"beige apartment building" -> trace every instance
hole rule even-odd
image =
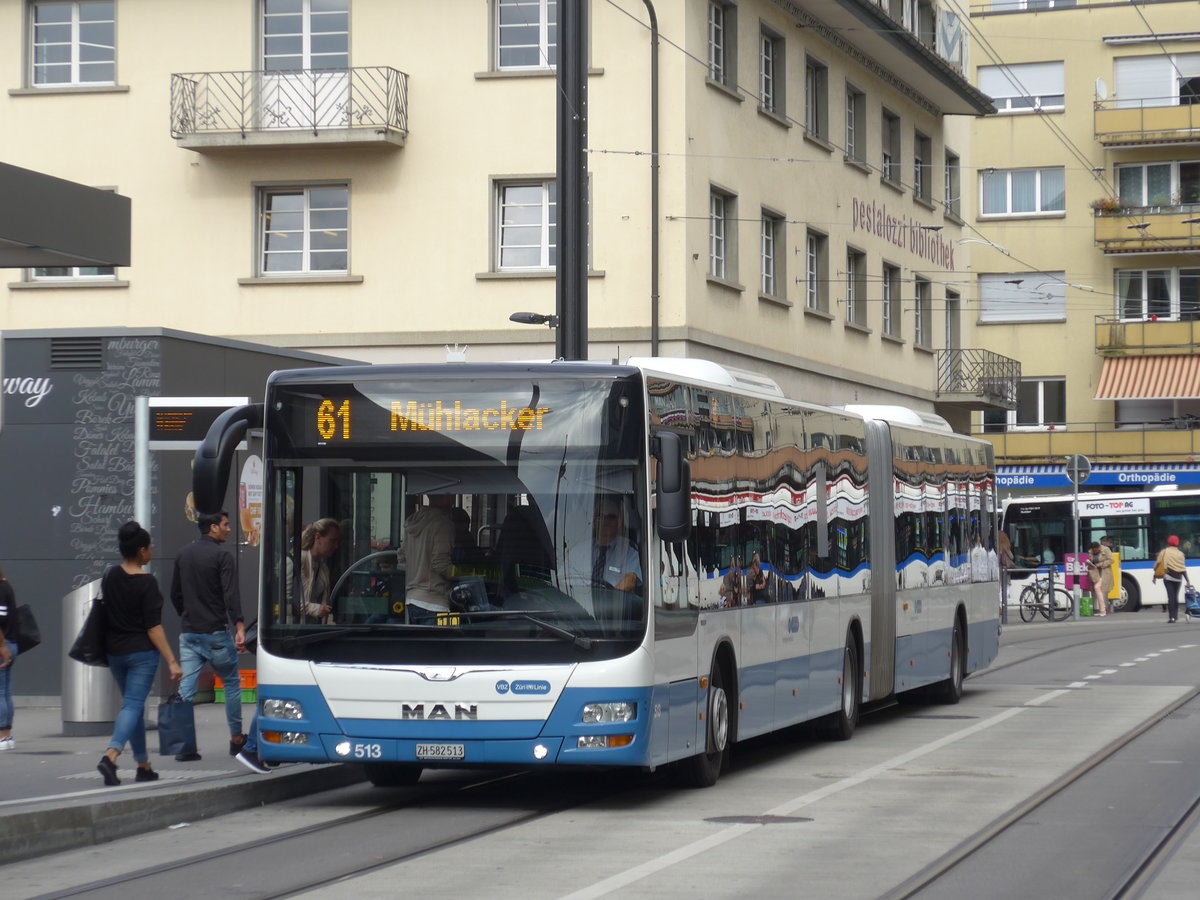
[[[551,329],[511,322],[512,312],[554,313],[557,3],[548,0],[0,0],[0,155],[5,161],[132,197],[132,265],[118,269],[35,269],[10,275],[0,308],[0,328],[162,326],[375,362],[440,361],[451,351],[475,361],[552,355]],[[901,402],[969,424],[969,410],[1011,407],[1017,364],[966,343],[963,277],[977,232],[964,224],[958,191],[969,128],[944,118],[988,115],[993,106],[963,75],[961,18],[926,0],[610,0],[588,4],[589,352],[593,360],[652,354],[701,357],[773,377],[790,394],[825,403]]]
[[[997,446],[998,463],[1007,466],[1002,483],[1013,490],[1065,489],[1064,457],[1081,452],[1097,464],[1087,487],[1113,488],[1165,484],[1200,486],[1200,104],[1200,23],[1193,4],[1168,0],[1150,3],[995,0],[970,8],[971,62],[974,83],[994,100],[999,115],[972,120],[970,189],[972,264],[978,283],[975,342],[1021,362],[1022,377],[1016,410],[976,414],[976,421]]]

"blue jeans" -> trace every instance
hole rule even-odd
[[[259,733],[258,726],[258,713],[256,708],[255,714],[250,727],[246,733],[246,739],[243,748],[243,752],[254,756],[258,751],[258,737]]]
[[[238,656],[233,636],[226,631],[208,634],[182,633],[180,637],[180,662],[183,673],[179,691],[183,699],[188,702],[193,702],[197,691],[197,684],[200,672],[207,661],[218,677],[224,681],[226,716],[231,737],[242,733],[241,687],[238,666]]]
[[[14,709],[12,695],[11,671],[15,663],[18,652],[17,646],[14,642],[5,640],[12,660],[8,666],[0,669],[0,731],[8,731],[12,728]]]
[[[139,763],[148,762],[144,717],[145,705],[154,681],[158,667],[159,655],[157,649],[109,657],[109,668],[122,695],[122,706],[116,717],[113,734],[108,748],[120,752],[129,743],[135,759]]]

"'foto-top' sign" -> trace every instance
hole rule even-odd
[[[198,448],[216,417],[228,409],[248,403],[249,399],[245,397],[152,397],[148,399],[149,411],[149,450],[194,450]],[[245,450],[246,446],[244,440],[238,449]]]

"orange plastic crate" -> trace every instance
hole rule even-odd
[[[244,691],[250,689],[255,689],[257,685],[256,670],[245,670],[239,672],[240,688]],[[214,689],[223,689],[224,685],[223,680],[218,677],[214,677]]]

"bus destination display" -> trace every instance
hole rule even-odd
[[[402,432],[493,432],[542,431],[548,407],[532,407],[502,400],[495,406],[470,405],[460,400],[425,402],[409,400],[392,400],[385,411],[378,401],[355,398],[336,399],[325,397],[315,407],[313,423],[318,442],[358,441],[377,442]]]

